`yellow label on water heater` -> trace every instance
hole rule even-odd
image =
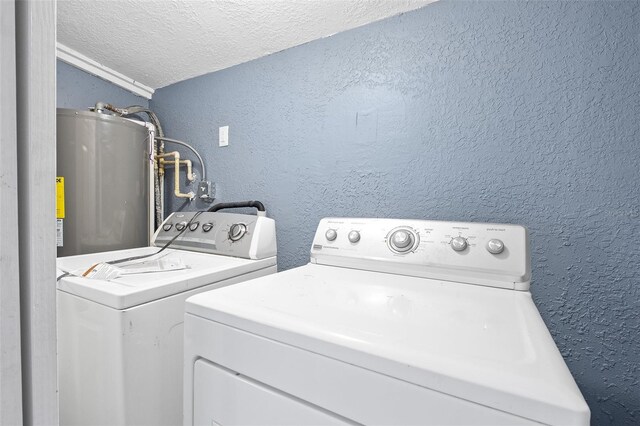
[[[56,215],[57,219],[64,219],[65,217],[64,189],[64,177],[56,177]]]

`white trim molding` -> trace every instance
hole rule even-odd
[[[56,125],[56,62],[55,58],[56,22],[56,0],[20,0],[15,2],[17,150],[17,167],[18,221],[15,225],[18,232],[20,295],[23,425],[58,425],[56,337],[56,240],[55,217]]]
[[[20,309],[19,240],[18,227],[18,185],[17,122],[16,103],[17,99],[16,72],[15,26],[16,20],[14,1],[0,1],[0,46],[2,53],[0,64],[0,151],[2,155],[2,170],[0,177],[0,246],[0,337],[0,425],[23,425],[22,406],[22,383]]]
[[[57,58],[75,67],[101,78],[147,99],[151,99],[155,90],[108,67],[107,67],[61,43],[57,42],[56,47]]]

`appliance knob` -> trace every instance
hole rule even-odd
[[[205,233],[211,231],[212,227],[213,229],[213,224],[211,223],[206,223],[202,225],[202,229]]]
[[[360,233],[357,231],[353,230],[348,234],[348,238],[351,243],[357,243],[360,239]]]
[[[183,221],[175,225],[176,230],[178,231],[182,231],[186,228],[187,222]]]
[[[245,224],[241,223],[232,224],[228,232],[228,238],[232,241],[237,241],[241,239],[246,233],[247,229]]]
[[[166,223],[168,224],[163,225],[163,230],[166,232],[170,231],[173,225],[170,223]]]
[[[334,229],[328,229],[325,234],[326,239],[329,241],[334,241],[337,237],[337,231]]]
[[[503,252],[504,248],[504,243],[499,239],[493,239],[489,240],[486,247],[489,252],[493,254],[499,254]]]
[[[191,231],[196,231],[199,226],[199,222],[194,222],[189,225],[190,232]]]
[[[412,232],[407,230],[401,229],[396,231],[391,235],[390,242],[391,247],[396,251],[401,253],[405,253],[411,250],[413,246],[415,241],[415,237]]]
[[[466,239],[463,237],[458,236],[452,239],[450,243],[451,247],[456,251],[463,251],[468,247],[468,243]]]

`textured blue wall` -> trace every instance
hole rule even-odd
[[[64,108],[82,109],[83,110],[95,105],[96,101],[102,101],[111,103],[117,106],[124,106],[137,105],[148,106],[148,100],[142,97],[137,96],[128,91],[113,84],[58,60],[57,63],[57,107]]]
[[[591,408],[594,424],[640,424],[640,224],[640,2],[595,2],[439,2],[422,9],[159,90],[150,104],[160,115],[168,135],[191,142],[203,153],[219,192],[218,202],[258,198],[267,205],[269,215],[277,220],[280,269],[306,264],[311,240],[319,218],[326,216],[379,216],[520,223],[530,228],[533,259],[532,293],[543,316]],[[218,126],[230,125],[230,147],[217,148]]]

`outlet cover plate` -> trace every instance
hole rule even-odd
[[[229,126],[221,126],[223,127],[219,127],[219,147],[228,146],[229,142]]]

